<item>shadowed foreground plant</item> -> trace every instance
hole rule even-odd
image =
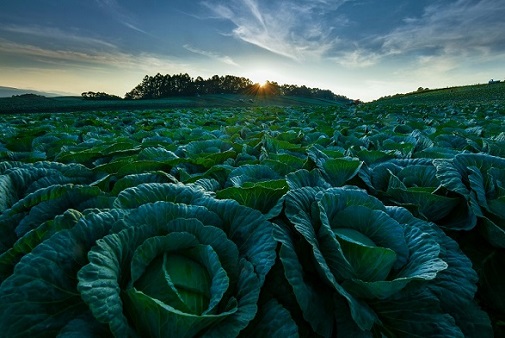
[[[459,249],[458,244],[448,237],[434,224],[415,218],[407,210],[400,207],[386,207],[377,199],[354,187],[334,188],[327,189],[306,187],[288,192],[284,199],[284,217],[278,218],[275,237],[281,243],[279,254],[284,270],[285,277],[291,286],[304,318],[310,325],[315,333],[325,337],[337,336],[342,337],[391,337],[412,336],[435,337],[492,336],[489,318],[473,301],[476,290],[477,274],[472,270],[470,261]]]
[[[274,263],[276,243],[272,236],[272,226],[258,211],[242,206],[231,200],[217,200],[194,187],[170,184],[143,184],[121,192],[114,203],[115,209],[92,212],[82,218],[70,229],[61,231],[40,244],[17,264],[13,274],[0,285],[0,326],[5,336],[52,336],[74,332],[89,332],[90,336],[112,335],[117,336],[161,337],[165,336],[190,337],[197,335],[220,337],[237,336],[257,314],[257,301],[267,273]]]

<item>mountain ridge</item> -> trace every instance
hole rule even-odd
[[[66,93],[47,92],[38,90],[26,89],[19,88],[6,86],[0,86],[0,98],[11,97],[15,95],[32,94],[50,97],[54,97],[61,96],[71,95],[70,93],[64,94]]]

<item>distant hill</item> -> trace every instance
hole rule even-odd
[[[257,96],[233,94],[209,94],[197,96],[181,97],[174,97],[161,99],[117,100],[89,100],[80,96],[66,97],[61,96],[57,97],[47,97],[35,95],[27,95],[23,94],[15,97],[0,98],[0,114],[7,113],[65,112],[108,110],[135,110],[158,109],[185,108],[210,108],[243,107],[288,106],[329,106],[344,105],[345,103],[340,101],[293,96]]]
[[[34,90],[26,89],[19,89],[17,88],[0,86],[0,97],[10,97],[14,95],[32,94],[50,97],[62,96],[64,94],[59,94],[55,93],[38,91]]]
[[[414,92],[403,94],[398,94],[381,98],[373,102],[375,103],[394,104],[446,104],[472,102],[490,102],[505,103],[505,81],[492,83],[472,85],[435,89],[428,89],[420,88]]]

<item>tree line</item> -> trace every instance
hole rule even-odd
[[[85,99],[92,100],[121,100],[122,98],[118,96],[105,93],[106,92],[99,92],[87,91],[89,92],[84,92],[80,95]]]
[[[140,84],[125,94],[125,99],[151,99],[164,98],[176,96],[192,96],[210,94],[234,94],[257,95],[273,95],[296,96],[334,100],[347,99],[345,96],[337,95],[331,91],[317,88],[309,88],[305,86],[289,85],[280,85],[275,82],[268,82],[261,85],[253,82],[248,78],[229,75],[223,76],[214,75],[206,80],[199,76],[194,79],[187,74],[165,75],[159,73],[154,76],[145,76]]]

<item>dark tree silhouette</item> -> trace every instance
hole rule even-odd
[[[253,82],[247,78],[234,76],[230,75],[222,76],[215,75],[208,79],[204,79],[199,76],[195,79],[191,78],[187,73],[174,75],[162,75],[159,73],[154,76],[145,76],[140,84],[125,94],[125,99],[150,99],[163,98],[177,96],[189,96],[209,94],[237,94],[271,96],[274,95],[297,96],[333,100],[348,100],[345,96],[337,95],[329,90],[322,90],[318,88],[309,88],[305,86],[287,85],[280,85],[276,82],[272,82],[268,81],[262,85]]]
[[[122,98],[118,96],[105,93],[106,92],[97,92],[89,91],[87,92],[83,92],[81,95],[84,99],[89,100],[122,100]]]

